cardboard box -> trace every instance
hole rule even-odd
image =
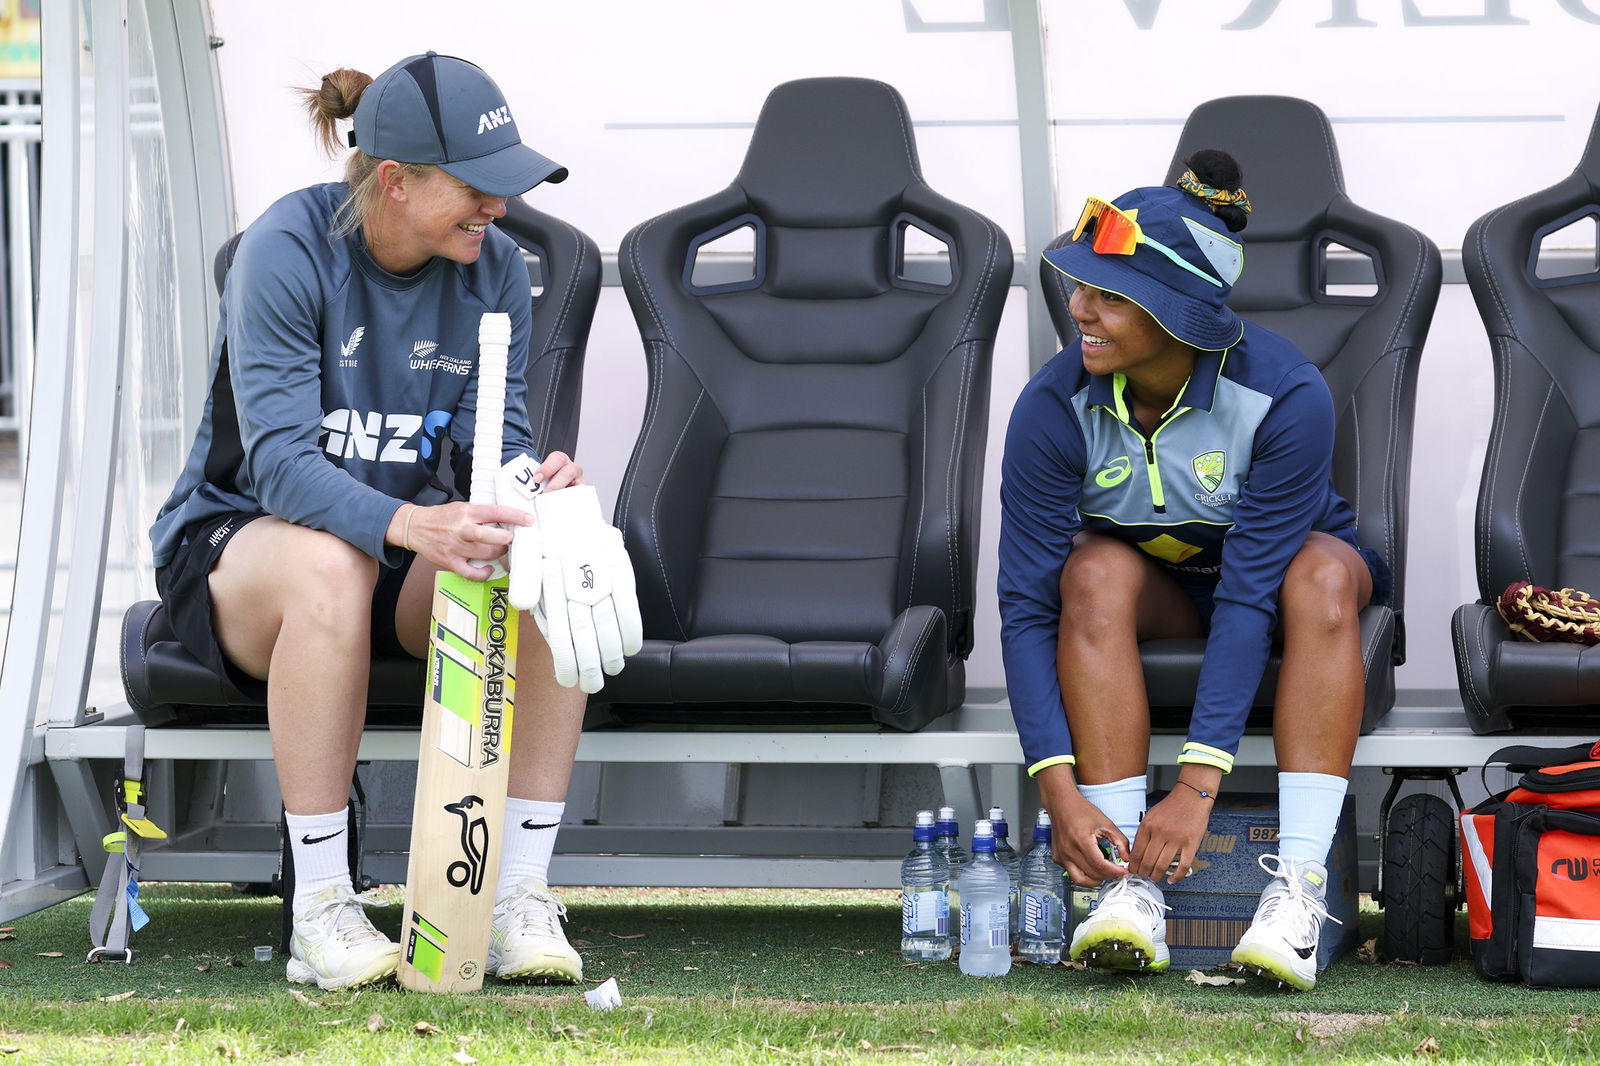
[[[1259,856],[1277,852],[1278,824],[1277,797],[1273,794],[1225,794],[1218,799],[1192,875],[1175,885],[1162,885],[1168,906],[1167,941],[1173,969],[1207,969],[1229,961],[1232,950],[1249,925],[1269,876],[1258,864]],[[1347,795],[1328,860],[1329,882],[1326,901],[1330,914],[1342,922],[1325,921],[1319,943],[1318,970],[1355,945],[1358,935],[1358,898],[1353,799]],[[1073,927],[1087,916],[1097,896],[1097,890],[1073,888]]]

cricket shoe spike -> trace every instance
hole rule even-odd
[[[313,897],[304,914],[294,916],[286,978],[293,983],[314,983],[322,990],[334,990],[367,984],[387,979],[395,973],[400,955],[400,947],[375,928],[365,913],[364,907],[385,905],[377,901],[357,895],[348,884],[335,884]]]
[[[504,979],[540,978],[557,983],[576,983],[582,980],[582,960],[568,942],[561,928],[566,912],[565,906],[551,894],[547,886],[527,878],[496,903],[491,929],[487,963],[489,973]]]
[[[1070,959],[1100,968],[1140,972],[1165,972],[1169,966],[1165,912],[1170,909],[1165,903],[1163,890],[1154,882],[1138,875],[1129,874],[1102,884],[1096,908],[1074,931],[1070,948]]]
[[[1331,918],[1325,903],[1327,873],[1324,865],[1311,861],[1292,863],[1269,853],[1258,858],[1259,865],[1273,877],[1261,897],[1253,921],[1232,953],[1232,961],[1262,978],[1303,991],[1312,989],[1316,982],[1319,935],[1324,921]]]

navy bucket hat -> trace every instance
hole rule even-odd
[[[371,156],[417,164],[432,164],[479,191],[494,196],[518,196],[544,181],[563,182],[569,171],[523,144],[504,95],[483,70],[468,61],[431,52],[405,58],[379,75],[363,93],[355,111],[350,144]]]
[[[1224,350],[1238,343],[1243,334],[1243,323],[1225,302],[1243,267],[1243,246],[1226,233],[1227,227],[1200,198],[1175,187],[1146,187],[1130,191],[1112,202],[1113,206],[1135,219],[1146,238],[1130,255],[1096,253],[1092,246],[1092,232],[1086,229],[1081,238],[1043,252],[1046,262],[1077,282],[1120,294],[1143,308],[1174,338],[1200,350]],[[1157,244],[1189,265],[1182,267]]]

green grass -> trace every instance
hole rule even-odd
[[[589,979],[617,977],[625,1004],[615,1012],[593,1012],[574,989],[489,983],[478,996],[428,997],[387,989],[294,996],[283,978],[282,957],[265,965],[251,961],[251,946],[277,940],[278,902],[238,896],[224,887],[148,886],[143,897],[153,922],[135,938],[146,954],[135,966],[85,964],[87,897],[13,923],[17,938],[0,942],[0,1046],[22,1048],[10,1061],[55,1063],[275,1061],[327,1063],[696,1062],[716,1063],[849,1062],[1031,1063],[1046,1059],[1252,1063],[1326,1061],[1582,1062],[1600,1057],[1599,991],[1542,991],[1480,981],[1465,960],[1436,968],[1365,964],[1348,957],[1327,970],[1309,994],[1285,994],[1259,986],[1204,988],[1173,974],[1138,977],[1019,965],[1002,980],[966,979],[953,964],[906,966],[897,953],[898,898],[895,892],[583,889],[563,892]],[[373,912],[379,927],[397,932],[399,905]],[[1375,936],[1379,917],[1370,913],[1363,935]],[[417,1033],[419,1022],[438,1028],[432,1036]]]

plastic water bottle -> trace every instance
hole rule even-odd
[[[1033,834],[1034,846],[1022,861],[1020,916],[1018,952],[1033,963],[1052,965],[1060,961],[1065,938],[1064,916],[1066,896],[1065,873],[1053,860],[1051,819],[1047,811],[1040,808]]]
[[[900,878],[902,890],[902,956],[907,962],[946,961],[952,954],[952,939],[949,922],[949,901],[950,873],[948,861],[935,847],[936,830],[933,811],[917,811],[914,832],[914,846],[901,865]]]
[[[989,808],[989,818],[993,826],[996,844],[995,851],[996,858],[1006,869],[1011,879],[1009,923],[1009,929],[1013,942],[1017,937],[1021,857],[1008,841],[1009,831],[1003,808],[997,806]]]
[[[1002,976],[1009,972],[1011,965],[1009,922],[1009,875],[996,858],[992,823],[985,819],[975,822],[972,859],[962,870],[958,878],[961,898],[961,938],[960,971],[970,976]]]
[[[968,853],[960,842],[960,831],[953,807],[939,807],[936,825],[936,849],[945,856],[949,867],[951,882],[949,897],[950,914],[958,917],[960,913],[959,878],[960,871],[968,863]]]

